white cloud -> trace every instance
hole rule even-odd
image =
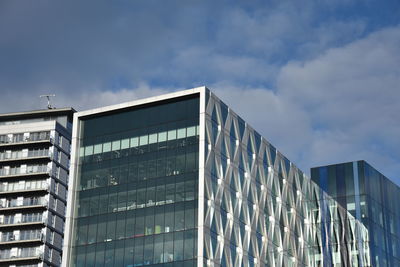
[[[318,165],[340,161],[364,159],[394,178],[400,178],[394,171],[400,168],[399,156],[400,144],[398,137],[400,133],[400,104],[400,40],[400,26],[388,29],[381,30],[343,47],[331,49],[319,57],[306,62],[292,62],[283,68],[278,78],[278,95],[296,106],[300,110],[304,110],[310,118],[313,129],[313,136],[309,153],[311,164]]]
[[[400,148],[400,88],[400,27],[384,29],[344,46],[330,49],[323,54],[310,60],[291,62],[281,69],[277,78],[277,88],[275,92],[263,87],[253,87],[227,82],[216,83],[211,86],[219,97],[223,100],[290,159],[306,172],[314,166],[364,159],[388,176],[400,184],[400,178],[397,172],[400,168],[399,152]]]
[[[61,96],[58,102],[61,106],[67,106],[73,103],[73,107],[78,110],[84,110],[99,107],[122,103],[135,100],[153,96],[167,93],[171,91],[171,88],[151,87],[145,82],[141,82],[137,87],[133,88],[126,88],[115,91],[107,90],[109,91],[83,91],[80,93],[69,95],[65,95]],[[178,89],[174,88],[174,90],[180,90]]]

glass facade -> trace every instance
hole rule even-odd
[[[196,267],[209,266],[311,267],[330,266],[370,266],[368,232],[364,225],[313,182],[213,94],[203,87],[146,100],[79,113],[76,118],[74,141],[75,156],[72,162],[73,176],[69,198],[72,202],[67,217],[66,237],[63,266],[161,266]]]
[[[319,167],[311,169],[312,175],[312,179],[317,183],[329,194],[333,197],[344,207],[365,225],[369,232],[371,259],[372,266],[382,267],[391,266],[400,266],[400,208],[398,204],[400,201],[400,188],[364,161],[359,161]]]
[[[135,107],[128,110],[122,110],[116,113],[108,113],[80,119],[79,160],[77,181],[72,246],[72,262],[70,266],[124,266],[128,267],[139,266],[194,266],[196,261],[197,240],[199,137],[199,94]]]

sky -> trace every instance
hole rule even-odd
[[[377,1],[373,0],[274,0],[218,1],[196,0],[174,1],[167,0],[63,1],[37,1],[1,0],[0,8],[0,113],[46,108],[46,101],[38,97],[43,94],[57,94],[53,102],[56,107],[73,106],[77,111],[205,85],[211,90],[301,169],[308,174],[311,167],[364,159],[400,186],[400,2],[396,0]]]

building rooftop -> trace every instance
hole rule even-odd
[[[38,118],[46,116],[52,116],[67,115],[71,120],[73,115],[76,111],[74,108],[70,107],[66,107],[64,108],[44,109],[38,110],[26,111],[18,112],[6,113],[0,114],[0,122],[10,121],[24,119],[31,119]]]

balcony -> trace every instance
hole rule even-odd
[[[32,199],[28,198],[30,199],[24,199],[22,203],[19,203],[16,199],[10,200],[8,200],[3,206],[3,203],[0,203],[0,211],[11,210],[25,209],[40,208],[46,207],[48,205],[48,201],[44,198],[40,199]]]
[[[1,142],[0,140],[0,147],[7,147],[23,145],[38,144],[43,144],[47,143],[51,144],[53,143],[53,139],[49,137],[50,138],[38,140],[30,140],[29,138],[25,140],[21,141],[17,141]]]
[[[11,249],[0,250],[0,263],[5,262],[17,261],[30,260],[39,260],[43,258],[43,253],[40,249],[36,247],[31,247],[33,248],[27,248],[19,249],[16,254],[12,253],[11,254]]]
[[[27,137],[22,134],[14,134],[11,138],[8,136],[4,135],[0,136],[0,147],[10,146],[13,145],[28,144],[41,143],[45,143],[47,142],[52,143],[52,139],[49,132],[41,132],[37,133],[31,133],[31,136]]]
[[[34,166],[28,166],[25,170],[20,167],[16,167],[8,169],[2,168],[4,169],[0,169],[0,179],[3,178],[7,178],[24,176],[41,175],[45,174],[49,175],[51,168],[50,168],[46,165],[36,165]]]
[[[41,225],[45,224],[45,221],[43,220],[38,220],[40,221],[23,222],[16,221],[13,223],[0,223],[0,229],[4,228],[21,227],[26,226]]]
[[[47,218],[45,215],[44,217],[42,213],[32,213],[30,214],[23,214],[22,216],[10,215],[3,217],[3,220],[0,221],[0,228],[18,227],[22,226],[39,224],[43,224],[46,222]]]
[[[24,153],[21,151],[13,151],[10,153],[0,153],[0,161],[3,162],[7,162],[22,161],[36,159],[44,159],[48,158],[51,159],[52,157],[52,153],[47,149],[43,149],[41,150],[29,150],[28,153]]]
[[[4,195],[7,194],[11,194],[27,192],[40,191],[47,191],[50,187],[50,186],[47,181],[43,180],[45,181],[28,181],[22,184],[16,183],[11,183],[4,185],[5,184],[1,185],[0,183],[0,194]]]
[[[22,232],[18,235],[15,235],[11,232],[5,234],[1,237],[0,241],[1,245],[13,244],[18,243],[20,243],[41,242],[43,240],[43,236],[41,232],[42,231],[32,232],[28,231],[30,232]]]

